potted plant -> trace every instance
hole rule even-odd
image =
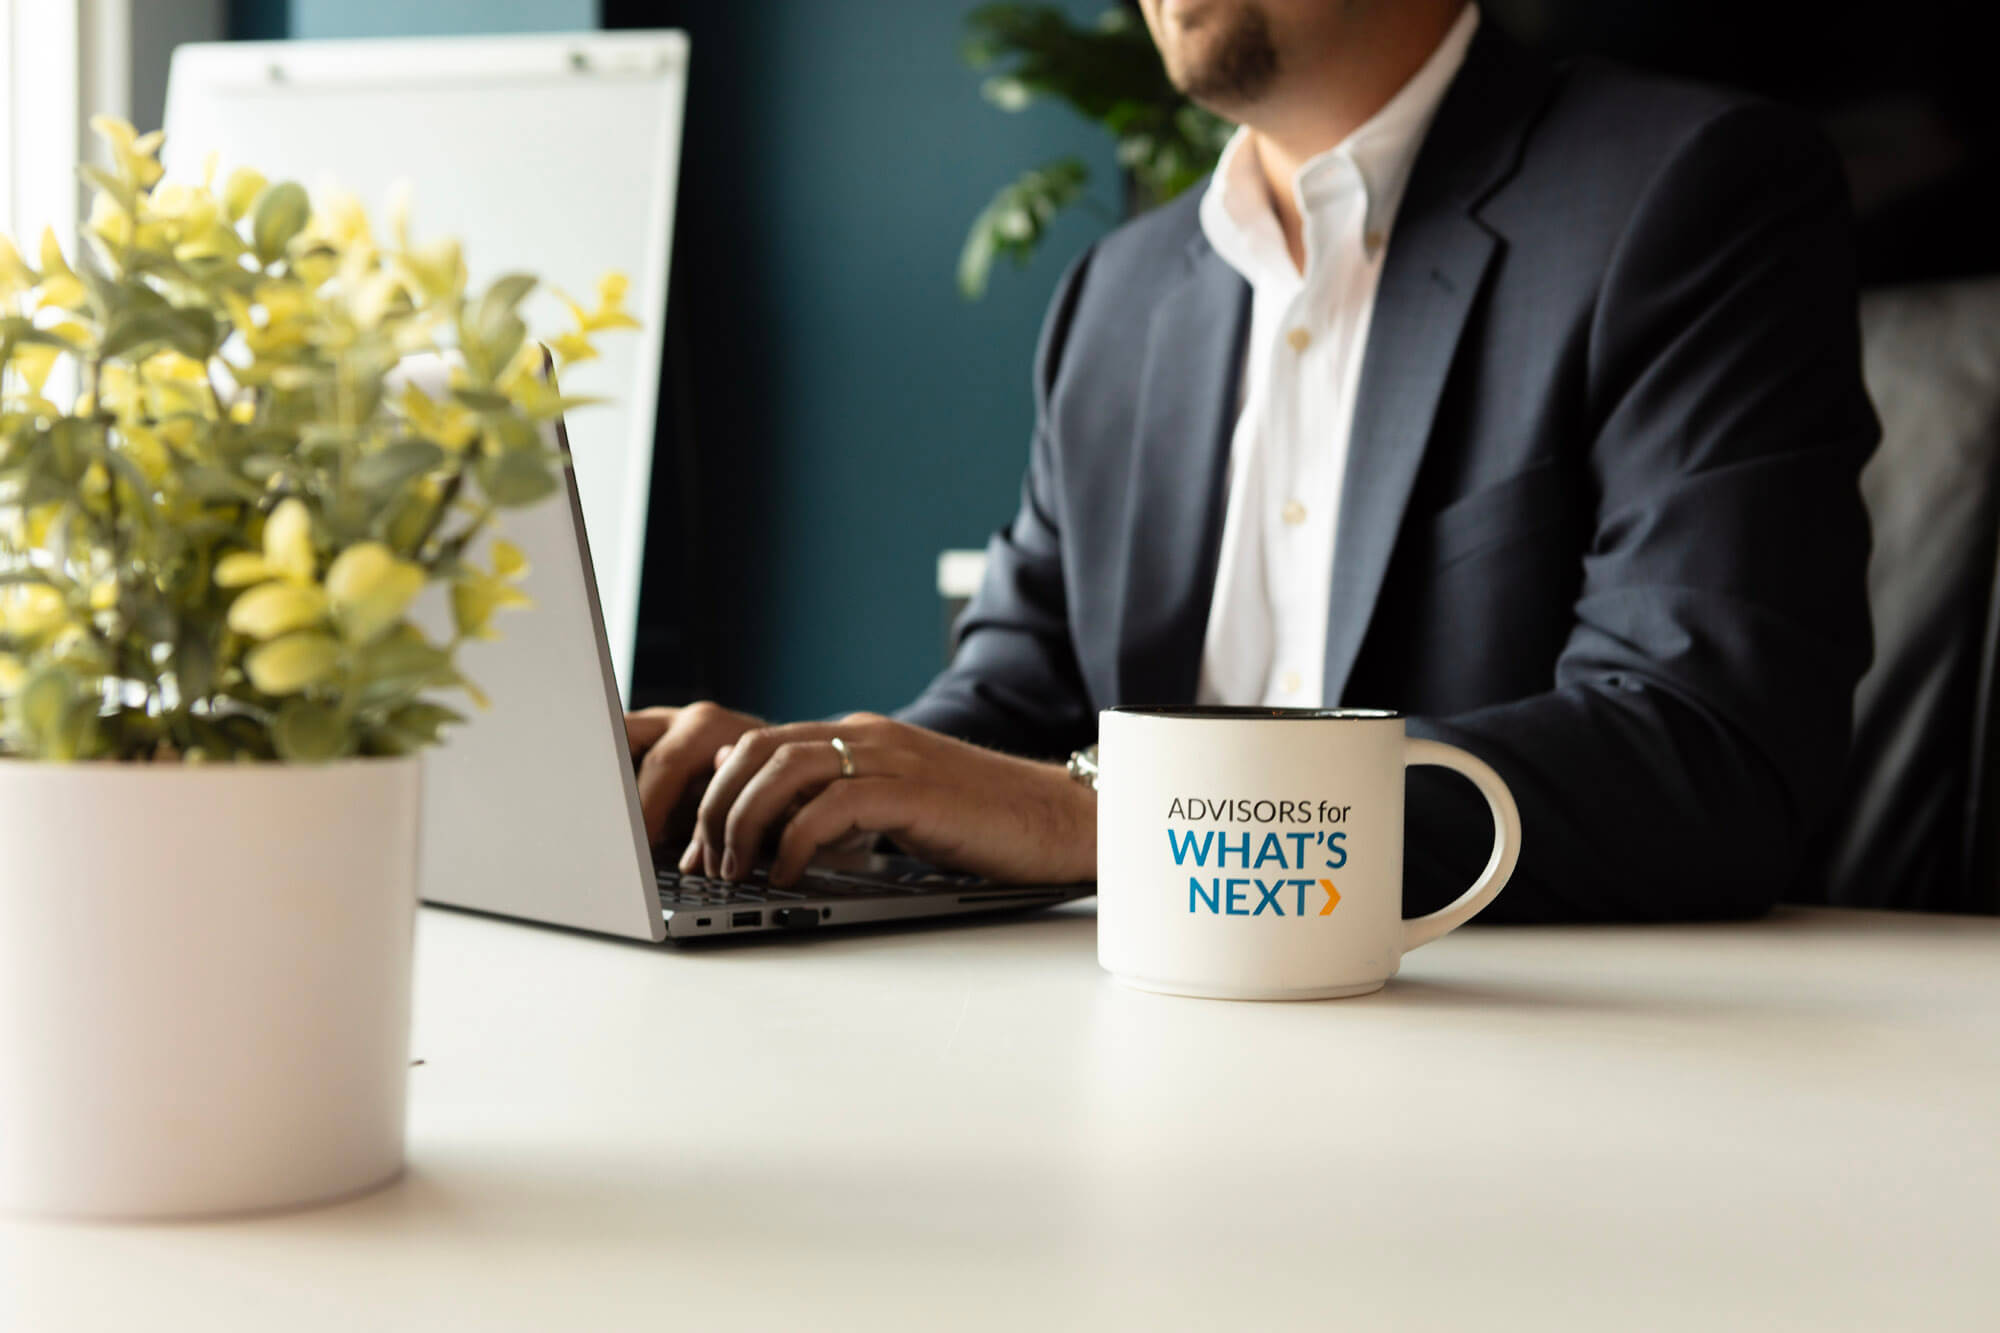
[[[1235,127],[1186,99],[1173,85],[1132,0],[1104,10],[1092,27],[1076,23],[1063,8],[1047,4],[989,3],[969,12],[963,54],[968,64],[989,74],[981,89],[989,103],[1015,113],[1046,97],[1057,99],[1113,136],[1117,162],[1125,173],[1123,207],[1128,217],[1165,203],[1207,177]],[[983,297],[995,261],[1004,254],[1020,266],[1036,253],[1056,215],[1083,199],[1090,173],[1082,160],[1069,155],[1025,172],[999,190],[974,221],[962,247],[958,270],[960,292],[969,300]]]
[[[112,164],[80,168],[95,193],[84,245],[71,257],[47,234],[31,260],[0,237],[0,1210],[107,1216],[192,1215],[302,1205],[379,1185],[401,1171],[421,752],[462,716],[445,700],[478,693],[453,665],[458,643],[490,634],[494,613],[520,599],[521,554],[489,531],[495,514],[549,496],[563,466],[539,427],[565,407],[518,310],[536,280],[511,274],[472,294],[456,243],[412,244],[400,215],[379,242],[360,206],[238,168],[221,183],[161,183],[157,137],[100,119]],[[592,355],[592,334],[631,324],[615,274],[552,347],[566,361]],[[449,397],[433,401],[392,374],[403,358],[442,350],[457,358]],[[419,599],[439,602],[436,634],[420,629]]]

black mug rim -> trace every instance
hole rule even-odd
[[[1107,712],[1136,716],[1198,720],[1283,720],[1384,721],[1402,719],[1406,715],[1396,710],[1345,707],[1335,708],[1292,708],[1230,705],[1146,706],[1123,705],[1110,707]]]

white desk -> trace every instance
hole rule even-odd
[[[1679,929],[1466,930],[1416,954],[1380,996],[1287,1007],[1180,1000],[1125,991],[1096,971],[1088,905],[1027,922],[675,953],[432,911],[421,923],[411,1174],[397,1187],[341,1207],[247,1223],[148,1227],[0,1224],[0,1328],[15,1333],[91,1330],[458,1330],[1060,1328],[1991,1330],[2000,1326],[2000,922],[1793,911],[1757,925]]]

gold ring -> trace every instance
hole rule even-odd
[[[846,741],[838,737],[831,737],[829,743],[840,757],[840,777],[844,779],[856,776],[852,753]]]

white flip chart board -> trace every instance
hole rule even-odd
[[[474,286],[508,271],[534,272],[591,308],[598,275],[615,268],[631,277],[628,305],[645,328],[600,337],[601,358],[565,368],[564,394],[603,396],[611,402],[572,413],[568,430],[614,666],[628,700],[650,481],[688,54],[685,34],[664,32],[184,45],[174,53],[167,96],[164,159],[170,179],[197,179],[210,152],[218,155],[223,173],[240,164],[319,190],[335,187],[358,196],[380,227],[396,189],[408,189],[413,238],[459,237]],[[566,309],[544,288],[523,307],[531,331],[547,336],[571,327]]]

